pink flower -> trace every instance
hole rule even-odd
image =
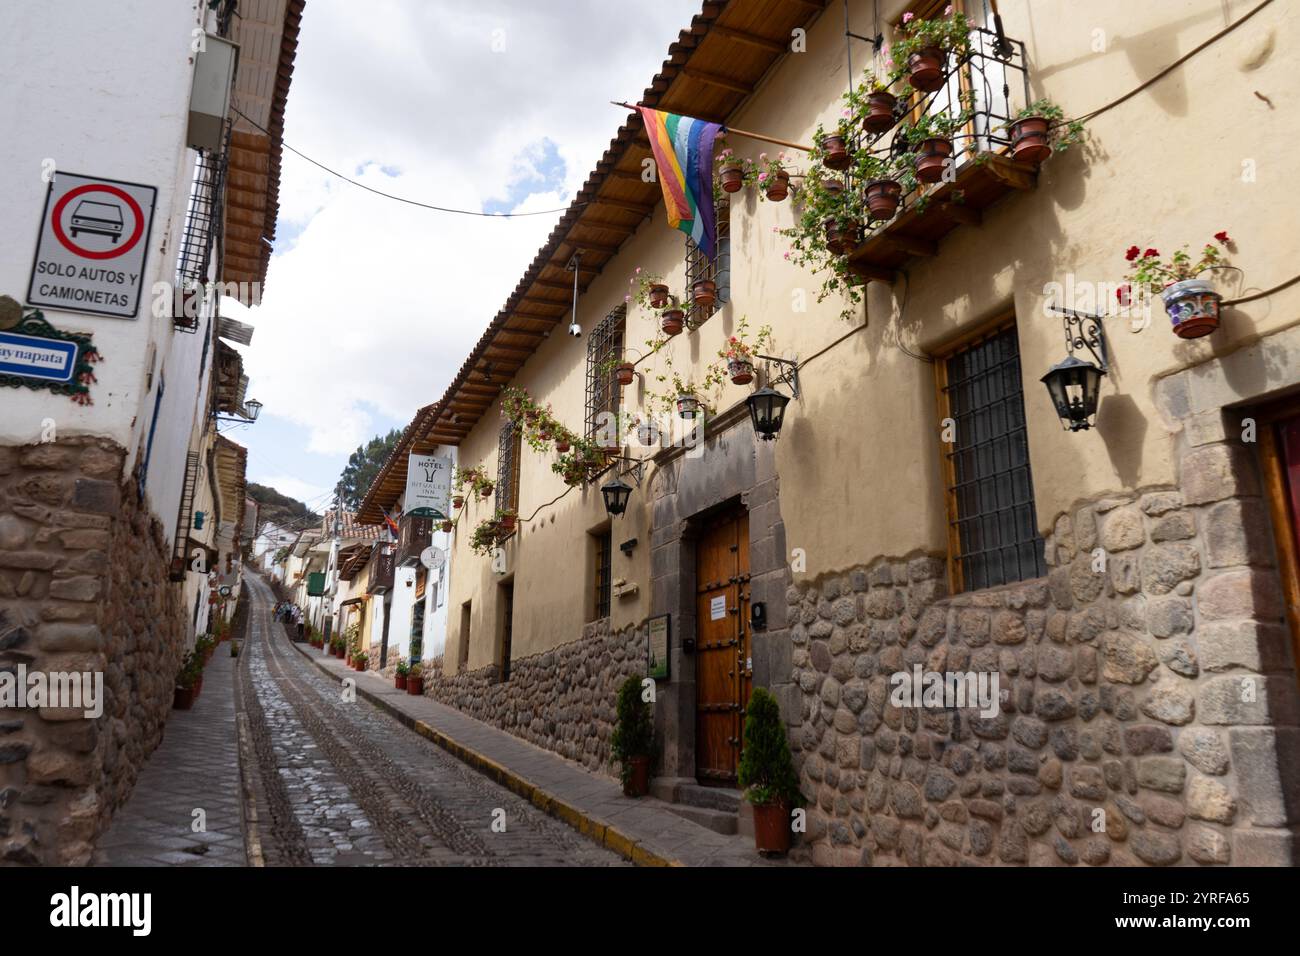
[[[637,267],[634,272],[638,275],[642,272],[641,267]]]
[[[758,175],[757,179],[760,183],[765,181],[768,175],[766,172],[763,172]]]
[[[630,302],[632,297],[630,296],[632,295],[625,295],[625,302]]]
[[[789,261],[791,255],[789,251],[784,252],[784,258]]]
[[[943,12],[943,17],[950,17],[953,11],[953,6],[950,4],[946,6]]]
[[[842,110],[842,116],[845,118],[849,118],[851,115],[851,110],[847,108]]]
[[[759,161],[763,163],[767,162],[767,155],[764,151],[764,153],[760,153],[759,157]]]
[[[915,18],[915,14],[909,11],[904,14],[902,20],[903,23],[907,23]]]

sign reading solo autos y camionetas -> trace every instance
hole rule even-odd
[[[77,312],[134,319],[138,314],[156,195],[156,187],[59,171],[51,179],[41,222],[27,298],[28,304]]]

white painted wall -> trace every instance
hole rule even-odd
[[[189,43],[204,14],[199,0],[119,0],[110,4],[62,0],[6,0],[0,7],[0,60],[5,92],[0,98],[0,160],[0,221],[6,233],[0,256],[0,293],[25,298],[47,187],[42,177],[42,161],[52,159],[58,169],[152,185],[158,190],[145,271],[141,313],[134,321],[45,309],[45,317],[59,329],[91,333],[104,361],[97,366],[90,407],[44,390],[4,389],[0,443],[26,443],[38,439],[42,420],[52,418],[60,435],[90,434],[109,437],[129,449],[128,470],[152,419],[154,396],[162,371],[166,379],[147,487],[153,508],[170,536],[173,532],[187,450],[193,433],[196,403],[205,382],[198,373],[203,335],[175,333],[169,316],[152,317],[147,293],[155,281],[172,282],[195,154],[184,146],[193,61]]]

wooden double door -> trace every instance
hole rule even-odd
[[[748,702],[752,683],[752,664],[749,619],[749,516],[745,510],[734,510],[705,522],[696,545],[696,682],[697,686],[696,761],[697,779],[702,783],[735,785],[742,742],[744,709]]]

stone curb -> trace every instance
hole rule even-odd
[[[494,781],[522,797],[547,814],[569,825],[588,838],[639,866],[680,867],[686,865],[679,860],[664,856],[646,847],[614,826],[599,820],[580,808],[552,794],[496,761],[462,744],[428,724],[406,713],[381,697],[361,687],[358,682],[356,689],[358,694],[403,724]],[[342,683],[343,677],[331,671],[298,644],[291,642],[291,646],[324,674]]]

